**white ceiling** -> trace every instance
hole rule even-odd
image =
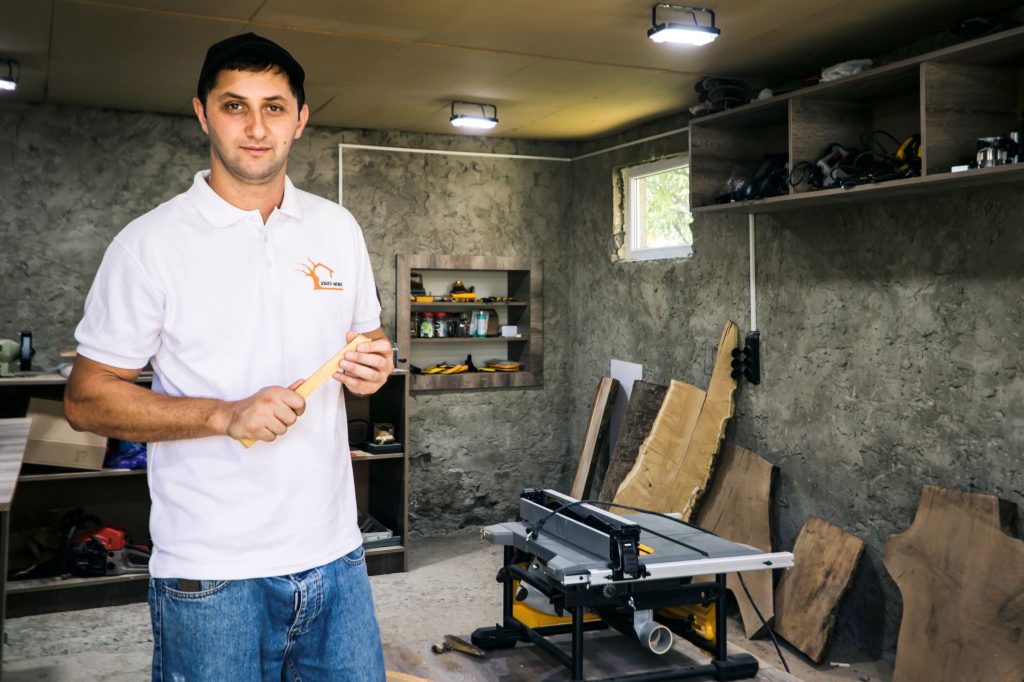
[[[496,104],[501,124],[488,134],[504,137],[544,139],[588,139],[616,132],[645,121],[683,111],[697,100],[692,87],[699,76],[709,74],[774,79],[807,76],[836,61],[874,55],[948,28],[954,21],[1015,3],[954,0],[712,0],[722,36],[704,49],[653,44],[648,38],[652,0],[79,0],[0,0],[0,59],[16,58],[22,66],[21,82],[16,93],[0,93],[3,100],[71,104],[188,115],[202,58],[211,42],[248,30],[280,42],[304,65],[313,125],[450,133],[449,104],[454,98]]]

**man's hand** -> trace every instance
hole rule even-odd
[[[264,388],[248,398],[238,401],[224,403],[224,407],[218,416],[224,433],[235,439],[247,439],[272,442],[289,428],[305,410],[305,400],[294,390],[304,381],[300,379],[292,383],[288,388],[273,386]]]
[[[339,364],[339,371],[332,376],[356,395],[364,396],[375,393],[387,380],[394,367],[391,343],[379,329],[366,335],[372,337],[371,342],[361,344],[353,351],[348,352]],[[346,335],[346,343],[357,335],[350,330]]]

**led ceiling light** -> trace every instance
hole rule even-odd
[[[661,3],[652,6],[652,27],[647,33],[648,37],[656,43],[672,43],[696,46],[702,46],[712,42],[718,37],[720,31],[715,25],[715,12],[710,9]],[[692,20],[692,23],[665,22],[659,23],[657,16],[659,8],[669,9],[677,13],[688,14]],[[707,15],[710,19],[710,24],[704,25],[699,22],[698,15]]]
[[[477,129],[490,129],[495,127],[498,122],[496,106],[487,104],[455,100],[451,104],[451,115],[449,120],[453,126],[458,127]],[[460,113],[455,112],[458,106]]]
[[[5,60],[1,63],[6,63],[8,70],[8,76],[0,76],[0,90],[15,91],[20,75],[20,67],[16,61],[10,60]]]

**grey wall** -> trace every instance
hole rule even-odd
[[[997,495],[1019,504],[1024,503],[1024,233],[1020,228],[1024,189],[1006,188],[759,217],[757,224],[758,325],[762,335],[762,385],[741,387],[728,436],[779,465],[777,547],[790,549],[800,525],[812,514],[837,524],[867,541],[866,556],[840,617],[837,640],[878,651],[894,651],[901,610],[899,593],[881,563],[886,537],[911,525],[921,485],[928,483]],[[687,260],[640,263],[612,263],[610,178],[614,167],[685,150],[685,139],[667,138],[573,164],[574,277],[572,290],[575,354],[572,371],[574,444],[580,440],[592,388],[611,357],[643,363],[646,379],[663,383],[672,377],[706,387],[712,361],[710,353],[727,318],[749,329],[747,218],[698,215],[693,226],[695,255]]]
[[[412,397],[410,496],[411,526],[416,533],[433,533],[508,516],[523,485],[558,485],[569,468],[567,399],[569,328],[561,323],[569,316],[568,219],[571,177],[569,163],[350,150],[345,153],[345,203],[364,228],[384,308],[381,319],[389,333],[394,333],[395,257],[399,252],[514,256],[542,259],[546,265],[545,314],[550,323],[545,336],[545,386],[532,389],[416,394]],[[90,285],[105,248],[115,234],[132,219],[189,187],[194,172],[209,165],[206,138],[191,118],[69,107],[29,105],[0,107],[0,240],[4,246],[0,273],[0,337],[15,338],[21,329],[32,329],[39,352],[35,366],[55,366],[57,346],[70,345]],[[562,145],[457,137],[310,128],[294,146],[288,173],[298,187],[337,200],[339,142],[389,146],[566,157]]]

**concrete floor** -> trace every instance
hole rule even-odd
[[[481,542],[476,530],[467,530],[448,537],[414,539],[410,551],[410,572],[371,577],[384,644],[422,643],[424,653],[447,633],[467,635],[477,627],[493,624],[500,616],[500,589],[494,578],[501,561],[500,548]],[[8,682],[136,682],[149,679],[151,638],[147,605],[132,605],[42,615],[9,620],[6,625],[8,640],[4,653],[3,679]],[[783,650],[793,674],[808,682],[852,681],[865,682],[890,682],[892,673],[890,664],[852,655],[841,658],[851,667],[816,666],[784,643]],[[729,640],[773,666],[782,667],[769,640],[747,641],[735,621],[730,624]]]

